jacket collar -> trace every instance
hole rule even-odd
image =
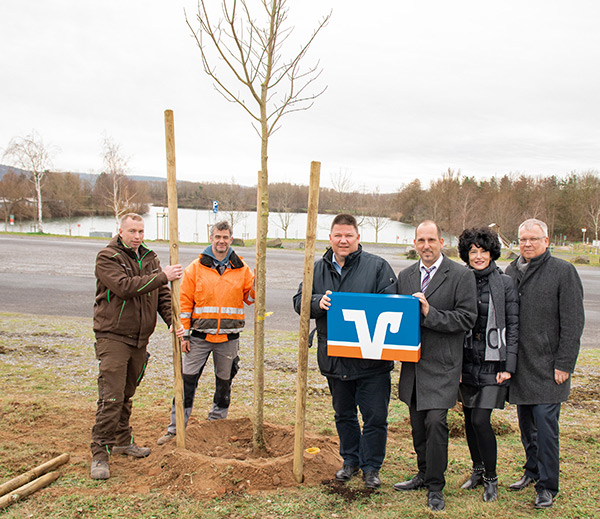
[[[343,268],[347,268],[355,262],[356,262],[362,252],[362,246],[359,242],[358,249],[347,256],[345,260]],[[330,246],[326,251],[323,256],[324,261],[330,265],[333,269],[332,257],[333,259],[333,250]]]
[[[242,258],[238,256],[234,250],[230,248],[227,258],[220,263],[224,264],[226,268],[230,268],[234,269],[243,267],[244,265]],[[207,267],[212,268],[214,263],[216,259],[212,253],[212,248],[209,254],[206,250],[212,247],[208,246],[199,256],[199,260],[202,265]]]
[[[139,248],[139,254],[136,254],[131,247],[127,246],[122,240],[118,234],[113,237],[109,243],[109,247],[113,247],[121,250],[137,260],[142,258],[149,252],[151,252],[151,249],[147,247],[145,243],[142,243]]]
[[[517,277],[519,284],[530,277],[532,274],[551,258],[551,254],[549,249],[546,249],[546,251],[540,255],[533,258],[528,262],[527,268],[524,272],[520,270],[517,263],[521,260],[521,256],[514,260],[513,260],[512,264],[517,272]]]

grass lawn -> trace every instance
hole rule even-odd
[[[110,463],[113,476],[106,483],[89,480],[89,443],[95,408],[97,371],[90,320],[0,313],[0,484],[64,452],[70,452],[70,462],[61,469],[62,476],[48,487],[0,512],[0,519],[43,518],[363,518],[431,517],[424,491],[402,493],[393,491],[392,484],[411,476],[417,471],[405,405],[394,395],[390,406],[388,452],[381,474],[383,485],[377,492],[365,491],[360,477],[341,487],[327,479],[306,485],[273,485],[272,491],[249,487],[202,498],[181,482],[199,477],[194,469],[170,485],[158,484],[155,468],[167,451],[155,445],[167,426],[172,392],[171,343],[165,325],[160,325],[150,344],[151,364],[134,400],[132,422],[138,444],[153,446],[152,463],[123,457]],[[582,350],[574,379],[571,402],[563,405],[561,419],[561,492],[551,511],[533,510],[534,488],[515,493],[507,491],[507,485],[521,477],[523,458],[514,406],[494,413],[494,422],[499,431],[498,446],[499,501],[484,504],[481,490],[464,491],[459,488],[470,472],[471,463],[462,429],[462,416],[456,411],[450,412],[451,437],[444,518],[582,518],[600,517],[600,350]],[[264,421],[293,429],[295,417],[297,334],[267,330]],[[310,352],[307,406],[307,434],[337,439],[326,380],[318,373],[315,350]],[[234,382],[230,419],[251,418],[253,394],[252,331],[244,332],[241,342],[241,370]],[[194,408],[194,421],[203,423],[215,389],[211,364],[207,366],[201,379]],[[397,384],[399,370],[397,366],[392,379]]]

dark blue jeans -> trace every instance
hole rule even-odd
[[[379,471],[386,455],[387,429],[387,418],[391,389],[391,377],[389,372],[383,374],[346,381],[340,379],[328,377],[328,382],[332,398],[332,402],[335,413],[335,421],[340,443],[340,454],[347,465],[360,467],[364,473],[374,470]],[[362,432],[358,419],[358,408],[363,420],[363,427]]]
[[[537,480],[536,489],[547,489],[554,495],[558,494],[559,486],[559,420],[561,404],[518,405],[517,410],[521,435],[521,440],[526,453],[525,475]]]

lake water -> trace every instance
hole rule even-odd
[[[231,220],[231,214],[227,212],[219,212],[215,215],[211,210],[178,209],[179,239],[184,242],[208,242],[208,227],[217,221],[224,220]],[[44,221],[44,233],[80,236],[89,236],[91,232],[117,232],[114,218],[94,217],[73,219],[70,223],[65,219],[56,219]],[[151,206],[148,214],[144,215],[145,225],[145,236],[147,240],[168,239],[168,225],[167,210],[163,207]],[[382,243],[412,244],[414,237],[414,227],[406,224],[386,219],[384,228],[380,228],[377,242]],[[256,212],[234,212],[234,237],[245,239],[256,239]],[[303,213],[292,213],[290,220],[287,237],[291,239],[305,239],[307,214]],[[317,221],[317,240],[328,240],[329,231],[334,215],[320,215]],[[284,238],[279,213],[270,213],[268,238]],[[376,242],[375,229],[365,221],[359,227],[362,242]],[[23,222],[9,227],[8,231],[23,232],[32,232],[32,222]]]

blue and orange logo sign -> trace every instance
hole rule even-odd
[[[332,356],[418,362],[420,358],[420,303],[416,297],[401,295],[366,294],[334,292],[331,296],[331,306],[327,313],[328,356]]]

